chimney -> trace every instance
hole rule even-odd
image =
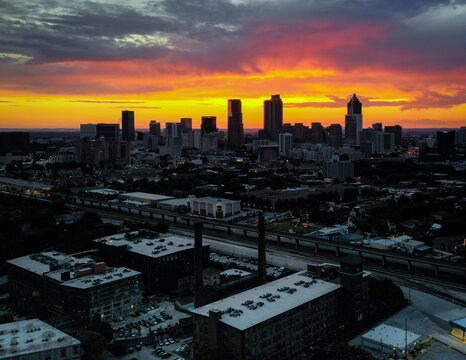
[[[194,261],[194,294],[195,292],[194,307],[196,308],[204,305],[204,294],[203,271],[203,257],[202,234],[202,228],[203,224],[199,222],[196,222],[194,228],[195,226],[195,238]]]
[[[219,344],[218,343],[218,324],[222,316],[222,312],[220,310],[216,309],[212,309],[209,311],[208,326],[208,330],[209,346],[212,351],[217,349]]]
[[[264,218],[262,214],[259,216],[258,247],[258,284],[260,285],[265,284],[266,280],[266,254],[265,233],[265,229]]]

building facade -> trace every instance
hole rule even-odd
[[[142,274],[142,285],[145,292],[150,294],[165,291],[177,291],[178,284],[179,280],[193,275],[194,267],[194,240],[190,238],[166,234],[160,234],[144,231],[125,234],[116,234],[103,238],[94,240],[101,248],[101,253],[104,259],[110,264],[114,266],[125,266],[138,271]],[[210,248],[207,244],[202,247],[203,263],[208,264],[209,260]]]
[[[217,120],[215,116],[202,116],[201,121],[201,132],[203,135],[208,134],[213,132],[217,132],[216,120]]]
[[[276,95],[272,95],[270,100],[264,101],[264,132],[266,139],[274,141],[278,141],[278,134],[282,131],[283,123],[283,104],[282,100],[278,94]]]
[[[363,127],[362,106],[361,102],[354,93],[347,105],[347,114],[345,117],[345,142],[347,145],[351,145],[360,146],[360,133]]]
[[[213,350],[221,345],[227,348],[232,359],[245,360],[290,359],[293,354],[310,345],[324,338],[336,330],[340,324],[338,320],[341,297],[341,285],[314,279],[307,271],[303,271],[209,304],[193,310],[194,324],[194,351],[207,347]]]
[[[289,133],[280,133],[279,136],[279,154],[282,156],[288,157],[290,153],[290,152],[293,148],[293,135]]]
[[[231,147],[238,148],[244,145],[244,137],[243,120],[241,100],[237,99],[229,99],[228,102],[228,145]]]
[[[124,110],[122,112],[122,140],[125,141],[129,142],[133,142],[135,138],[135,124],[134,111]]]
[[[191,213],[203,216],[215,218],[223,218],[232,216],[237,215],[241,213],[241,202],[236,200],[232,200],[219,198],[209,197],[204,197],[198,198],[193,195],[187,197],[187,202]]]
[[[56,252],[44,252],[25,256],[7,261],[10,290],[10,294],[14,300],[16,305],[27,311],[46,314],[65,314],[79,322],[88,323],[97,313],[101,318],[110,320],[121,316],[125,316],[139,309],[141,302],[140,282],[141,273],[124,267],[113,268],[107,267],[105,263],[97,262],[93,259],[88,257],[79,258]]]

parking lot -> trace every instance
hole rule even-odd
[[[174,328],[179,321],[190,317],[189,315],[182,312],[177,311],[171,301],[166,300],[162,302],[153,302],[148,304],[139,312],[134,315],[111,322],[110,324],[114,330],[114,335],[115,339],[125,339],[146,337],[149,333],[162,333]]]

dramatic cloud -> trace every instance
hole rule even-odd
[[[233,96],[251,100],[259,108],[265,94],[271,91],[283,94],[289,113],[297,117],[297,110],[332,109],[344,108],[347,96],[354,92],[361,96],[365,108],[390,108],[392,115],[429,109],[452,109],[466,105],[466,0],[452,0],[327,0],[133,0],[125,2],[114,0],[77,0],[69,1],[47,0],[0,0],[0,97],[43,95],[77,97],[60,101],[70,105],[82,103],[95,104],[113,103],[98,96],[122,98],[116,103],[142,103],[146,101],[193,101],[197,104],[206,103],[219,104],[220,99]],[[159,109],[151,103],[139,108]],[[253,122],[261,121],[255,111]],[[174,111],[166,114],[171,118],[175,116]],[[124,101],[125,95],[134,100]]]

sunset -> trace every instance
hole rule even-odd
[[[466,360],[466,0],[0,0],[0,360],[383,360]]]
[[[135,110],[135,128],[147,128],[148,121],[168,122],[191,116],[196,127],[203,115],[217,116],[219,129],[227,127],[227,98],[241,98],[243,103],[244,128],[261,128],[263,124],[263,101],[272,94],[280,94],[284,103],[283,123],[344,123],[345,105],[352,93],[357,93],[365,108],[365,120],[371,123],[382,122],[387,125],[401,124],[404,128],[451,128],[464,125],[466,113],[466,22],[466,5],[459,1],[252,1],[133,1],[124,3],[117,1],[63,1],[0,1],[0,94],[1,128],[78,128],[82,122],[119,122],[122,109]]]

